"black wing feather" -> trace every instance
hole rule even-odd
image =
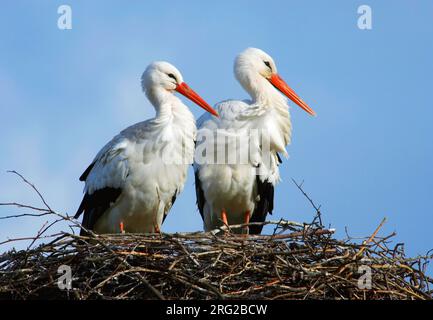
[[[87,178],[89,174],[93,168],[95,164],[95,162],[94,162],[92,163],[88,166],[88,167],[83,173],[80,177],[79,180],[81,181],[85,181]]]
[[[281,155],[280,157],[279,153],[276,153],[277,159],[278,159],[278,163],[281,164],[282,162]]]
[[[94,227],[97,221],[104,213],[117,199],[120,195],[122,191],[120,188],[115,188],[107,187],[96,191],[91,194],[86,193],[74,217],[76,220],[84,212],[82,226],[89,230],[93,230]],[[87,235],[83,228],[80,232],[80,235]]]
[[[197,204],[198,209],[203,221],[204,221],[204,215],[203,211],[205,203],[205,199],[203,190],[201,186],[201,182],[199,178],[199,170],[195,171],[195,185]]]
[[[177,188],[176,190],[172,197],[171,201],[170,210],[171,208],[175,202],[177,198]],[[168,209],[164,215],[163,217],[162,224],[163,224],[168,215],[169,209]]]
[[[256,204],[255,209],[251,218],[249,222],[264,222],[268,213],[272,214],[274,202],[274,188],[273,184],[267,181],[261,182],[259,174],[256,177],[257,188],[258,194],[260,198]],[[249,234],[260,234],[264,226],[249,226]]]

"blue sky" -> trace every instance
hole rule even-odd
[[[220,1],[216,2],[186,1],[128,1],[128,5],[121,1],[3,1],[0,15],[0,202],[13,201],[37,204],[37,197],[5,170],[16,169],[37,185],[53,208],[73,215],[81,199],[83,185],[77,179],[100,148],[123,128],[153,116],[153,109],[140,90],[139,77],[152,60],[167,60],[179,68],[190,85],[212,104],[224,99],[247,97],[232,75],[232,66],[235,55],[250,45],[261,48],[273,56],[282,76],[319,115],[313,119],[295,105],[291,110],[294,129],[292,145],[288,149],[290,157],[281,167],[282,181],[276,192],[275,217],[310,222],[314,212],[290,179],[303,181],[306,192],[322,207],[325,222],[338,229],[338,236],[343,237],[346,225],[351,236],[366,236],[372,233],[383,217],[389,218],[382,234],[397,231],[397,241],[405,242],[408,254],[422,254],[433,247],[431,201],[433,194],[433,147],[431,129],[433,114],[431,95],[433,91],[433,1],[273,1]],[[196,209],[192,169],[184,191],[175,204],[163,228],[167,232],[201,230],[201,221]],[[0,222],[0,241],[7,237],[34,235],[45,219],[23,219]],[[67,3],[72,7],[73,30],[57,29],[57,6]],[[364,3],[372,7],[373,30],[357,29],[357,8]],[[202,113],[201,109],[187,102],[197,117]],[[0,208],[0,216],[16,210]]]

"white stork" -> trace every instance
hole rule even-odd
[[[235,58],[234,72],[237,79],[250,96],[251,100],[230,100],[219,103],[215,108],[219,112],[220,118],[213,118],[203,115],[198,121],[198,133],[194,169],[197,200],[198,208],[204,223],[204,228],[207,232],[224,224],[229,225],[265,221],[267,214],[273,211],[274,187],[280,179],[278,166],[281,161],[279,153],[287,157],[286,147],[290,142],[292,129],[286,96],[311,115],[315,115],[314,111],[290,88],[278,74],[276,66],[272,58],[260,49],[248,48]],[[248,162],[240,162],[239,154],[235,163],[213,163],[223,149],[229,153],[249,153]],[[240,231],[244,233],[260,234],[263,226],[251,226]],[[256,129],[258,139],[251,134],[252,129]],[[239,138],[243,138],[234,143],[228,141]],[[208,139],[213,133],[214,139]],[[215,140],[215,133],[220,136]],[[263,146],[265,140],[267,151]],[[198,158],[204,160],[199,163]]]
[[[131,232],[136,233],[159,232],[162,224],[177,196],[183,189],[187,174],[187,170],[193,159],[196,130],[195,119],[190,111],[174,93],[176,91],[187,97],[207,111],[217,116],[216,112],[196,93],[184,82],[181,74],[174,66],[166,62],[154,62],[148,66],[141,78],[142,89],[156,110],[156,117],[128,127],[117,135],[101,149],[90,165],[81,176],[80,180],[85,182],[84,197],[75,216],[76,219],[84,212],[82,224],[84,228],[99,233],[110,233]],[[81,233],[86,234],[83,228]]]

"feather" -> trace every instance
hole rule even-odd
[[[178,191],[176,190],[171,199],[171,202],[166,206],[162,222],[163,224],[165,220],[166,219],[171,208],[175,202],[177,198]]]
[[[79,178],[79,181],[86,181],[87,178],[93,168],[95,164],[95,162],[92,162]]]
[[[204,215],[203,211],[205,202],[204,194],[203,190],[201,186],[201,182],[199,178],[199,170],[195,171],[195,185],[197,206],[200,214],[202,218],[203,221],[204,219]]]
[[[82,213],[84,213],[82,224],[82,226],[88,230],[93,230],[94,227],[98,219],[116,202],[122,191],[121,189],[107,187],[96,191],[91,194],[86,193],[74,217],[75,219],[79,218]],[[87,235],[83,228],[79,235]]]
[[[274,202],[274,185],[270,182],[266,181],[262,182],[259,175],[256,176],[256,181],[259,199],[255,207],[254,211],[250,220],[250,222],[264,222],[266,219],[268,213],[272,214]],[[260,234],[264,226],[249,226],[249,234]]]

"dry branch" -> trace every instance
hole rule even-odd
[[[39,216],[52,215],[56,221],[44,225],[34,238],[8,239],[8,243],[25,239],[35,241],[43,239],[44,244],[19,251],[13,250],[0,254],[0,299],[234,299],[433,299],[432,279],[425,274],[425,269],[430,257],[407,258],[401,244],[391,245],[391,236],[378,237],[382,223],[370,237],[366,237],[363,242],[355,243],[352,239],[340,240],[335,239],[333,230],[322,227],[320,216],[310,224],[302,224],[285,220],[264,222],[274,227],[273,234],[247,237],[230,233],[226,227],[207,233],[94,235],[91,231],[88,238],[65,232],[48,235],[47,232],[54,223],[67,222],[74,228],[80,227],[79,223],[73,219],[52,210],[37,189],[20,175],[22,179],[38,193],[45,207],[41,208],[14,203],[0,204],[6,206],[13,206],[33,211],[25,216]],[[72,290],[62,290],[58,288],[59,266],[69,266],[72,271]],[[319,215],[319,208],[308,198]],[[8,219],[24,215],[9,215]],[[307,198],[300,184],[296,184]],[[244,226],[230,226],[230,230]]]

